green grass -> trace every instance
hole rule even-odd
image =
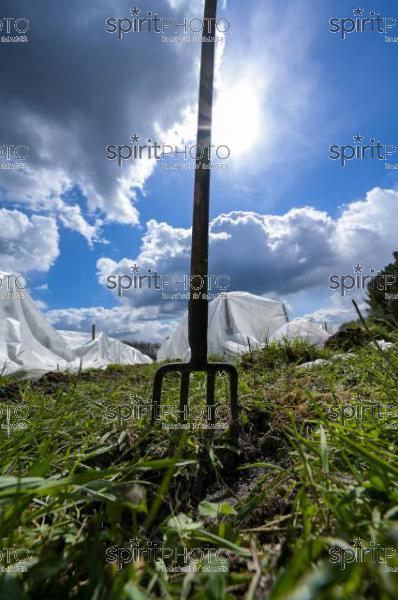
[[[148,415],[134,420],[132,405],[149,402],[155,366],[116,367],[74,375],[50,374],[36,382],[5,377],[1,380],[0,483],[0,528],[2,565],[8,567],[22,558],[28,558],[26,572],[0,574],[0,598],[75,598],[94,599],[193,598],[197,599],[268,598],[272,600],[398,598],[398,572],[388,572],[381,560],[387,554],[389,568],[398,568],[398,511],[397,404],[398,350],[383,355],[369,346],[356,350],[352,358],[302,370],[298,365],[316,358],[327,358],[332,354],[298,343],[285,346],[274,345],[245,357],[239,365],[240,439],[238,449],[226,430],[174,430],[150,425]],[[204,406],[205,382],[201,376],[193,377],[191,406]],[[178,401],[178,379],[172,376],[166,381],[164,403],[169,407]],[[184,562],[184,551],[204,560],[194,563],[199,572],[179,573],[174,570]],[[217,379],[217,404],[225,411],[228,404],[226,380]],[[370,409],[360,418],[359,410],[370,400],[391,407],[381,416]],[[173,417],[169,410],[163,421],[171,425]],[[229,572],[216,571],[227,563]],[[14,428],[19,423],[27,425],[25,429]]]

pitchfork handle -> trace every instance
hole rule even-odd
[[[201,54],[199,101],[196,164],[195,176],[191,257],[191,278],[190,297],[188,311],[188,337],[191,350],[191,362],[198,364],[207,363],[208,291],[207,278],[208,270],[209,212],[210,177],[210,156],[214,75],[215,41],[217,5],[217,0],[205,0],[203,35]],[[202,288],[198,292],[193,288],[199,288],[202,283]],[[206,41],[209,36],[210,40]]]

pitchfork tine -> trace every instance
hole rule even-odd
[[[161,396],[162,384],[164,376],[164,370],[161,368],[156,371],[154,380],[153,397],[152,405],[151,420],[152,424],[159,416],[159,411],[161,400]]]
[[[215,420],[214,407],[215,409],[215,372],[212,370],[207,373],[207,417],[208,423],[214,424]]]
[[[228,369],[230,380],[230,395],[231,413],[231,417],[233,433],[236,434],[238,426],[239,411],[238,400],[238,373],[235,367],[228,365]]]
[[[188,407],[189,385],[190,375],[188,371],[181,371],[180,395],[180,414],[182,422],[187,422],[188,412]]]

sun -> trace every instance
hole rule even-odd
[[[256,87],[250,80],[243,80],[218,92],[215,103],[213,117],[213,143],[218,146],[225,145],[229,147],[232,160],[249,156],[255,145],[259,142],[263,132],[262,114],[260,96]]]

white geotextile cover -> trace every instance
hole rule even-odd
[[[297,319],[281,326],[271,337],[270,341],[280,341],[278,342],[298,340],[305,341],[317,347],[323,348],[327,340],[331,336],[319,326],[304,319]]]
[[[148,364],[153,362],[151,358],[143,354],[138,350],[116,339],[107,337],[103,332],[98,334],[93,341],[91,335],[79,332],[68,331],[60,330],[59,333],[65,340],[68,346],[74,352],[75,362],[74,368],[79,367],[81,360],[82,368],[96,368],[101,369],[110,364],[119,364],[123,365],[136,364]]]
[[[15,285],[15,279],[10,280],[10,291],[0,288],[0,375],[5,375],[21,371],[26,371],[30,373],[40,373],[59,370],[78,371],[82,360],[82,368],[104,368],[109,364],[132,364],[151,363],[151,359],[135,349],[123,344],[118,340],[111,339],[102,334],[91,343],[89,335],[86,343],[82,340],[82,344],[68,344],[64,337],[57,332],[47,321],[37,305],[26,290],[18,290]],[[3,282],[9,274],[0,272],[0,277]]]
[[[245,292],[229,292],[218,296],[209,303],[208,336],[208,356],[231,356],[244,354],[251,349],[263,347],[278,328],[287,322],[287,317],[283,305],[280,301],[273,300]],[[174,359],[190,360],[190,351],[188,341],[188,318],[187,313],[170,338],[164,341],[159,350],[157,355],[158,361]]]
[[[65,341],[67,345],[70,349],[74,349],[79,347],[91,341],[92,339],[92,335],[86,332],[72,331],[63,330],[57,329],[57,331]]]

